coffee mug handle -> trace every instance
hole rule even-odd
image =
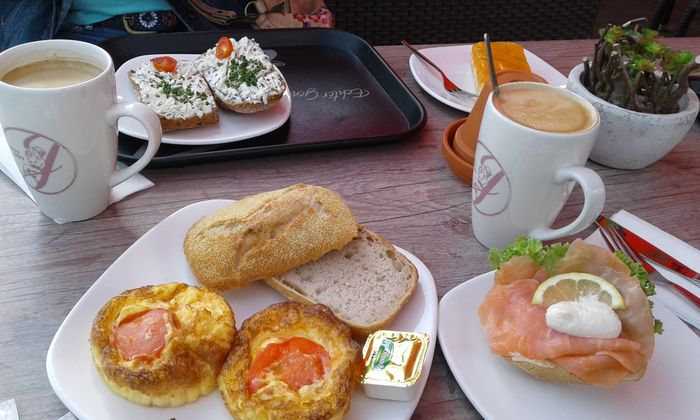
[[[590,226],[601,212],[604,206],[605,198],[605,188],[602,180],[596,172],[588,168],[580,166],[573,166],[559,169],[556,173],[554,179],[556,183],[560,183],[573,180],[579,183],[582,189],[584,196],[584,203],[582,211],[576,219],[568,225],[560,228],[554,229],[547,227],[540,227],[533,230],[528,235],[541,240],[549,240],[559,238],[577,233]]]
[[[105,118],[108,125],[115,125],[120,117],[132,117],[141,123],[146,130],[148,137],[148,144],[143,156],[131,165],[125,168],[117,170],[110,176],[108,184],[110,188],[116,186],[143,169],[151,160],[157,151],[161,143],[162,133],[161,125],[157,114],[145,105],[137,102],[122,102],[114,105],[108,110]]]

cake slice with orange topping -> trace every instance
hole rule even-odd
[[[494,65],[496,73],[500,71],[513,70],[529,72],[531,71],[530,67],[525,56],[523,47],[517,43],[509,42],[492,42],[490,43],[494,61]],[[484,42],[479,42],[472,45],[471,53],[473,74],[477,93],[480,92],[483,87],[489,79],[489,71],[487,54]]]

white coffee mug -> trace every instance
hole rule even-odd
[[[0,122],[18,168],[28,185],[34,199],[43,213],[57,221],[76,221],[90,218],[102,212],[109,204],[110,189],[142,170],[155,154],[160,144],[162,132],[158,117],[152,110],[140,103],[117,103],[114,66],[110,55],[100,47],[84,42],[69,40],[48,40],[22,44],[0,53],[0,79],[13,70],[32,63],[50,60],[70,60],[89,63],[101,70],[98,75],[86,81],[62,87],[44,88],[22,87],[0,81]],[[125,116],[132,117],[145,126],[149,139],[147,149],[142,157],[127,168],[116,170],[117,148],[117,120]]]
[[[531,85],[537,89],[552,89],[556,93],[570,97],[576,101],[588,112],[592,122],[587,128],[571,133],[561,133],[537,130],[518,123],[508,118],[494,105],[492,92],[486,103],[477,143],[472,184],[472,226],[474,234],[478,241],[487,247],[504,247],[521,235],[529,236],[542,240],[551,240],[574,234],[590,226],[603,209],[605,198],[605,190],[601,178],[592,170],[584,166],[597,137],[600,118],[595,108],[577,95],[566,90],[535,82],[515,82],[501,86],[501,91],[524,85]],[[557,217],[572,191],[575,182],[581,186],[584,196],[584,206],[578,217],[566,226],[554,230],[550,227]]]

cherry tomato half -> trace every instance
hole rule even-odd
[[[215,50],[215,56],[219,59],[224,59],[228,57],[232,54],[233,50],[233,45],[230,39],[226,36],[222,36],[217,42]]]
[[[151,60],[156,70],[161,71],[167,72],[171,72],[175,70],[177,64],[177,60],[171,57],[167,56],[159,56],[161,57],[156,57]]]

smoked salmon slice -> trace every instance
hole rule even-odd
[[[508,358],[518,355],[535,360],[544,360],[552,362],[590,384],[607,387],[618,383],[630,374],[644,370],[654,348],[654,322],[647,299],[636,278],[630,276],[628,266],[609,251],[578,240],[571,244],[565,256],[554,267],[553,272],[547,273],[541,269],[528,257],[517,256],[502,264],[495,277],[494,285],[478,309],[480,320],[485,329],[492,352]],[[587,272],[604,278],[614,285],[625,299],[626,309],[616,311],[622,323],[622,332],[618,338],[606,339],[577,337],[557,332],[547,327],[545,320],[546,307],[531,304],[532,296],[540,283],[550,276],[569,272]]]

